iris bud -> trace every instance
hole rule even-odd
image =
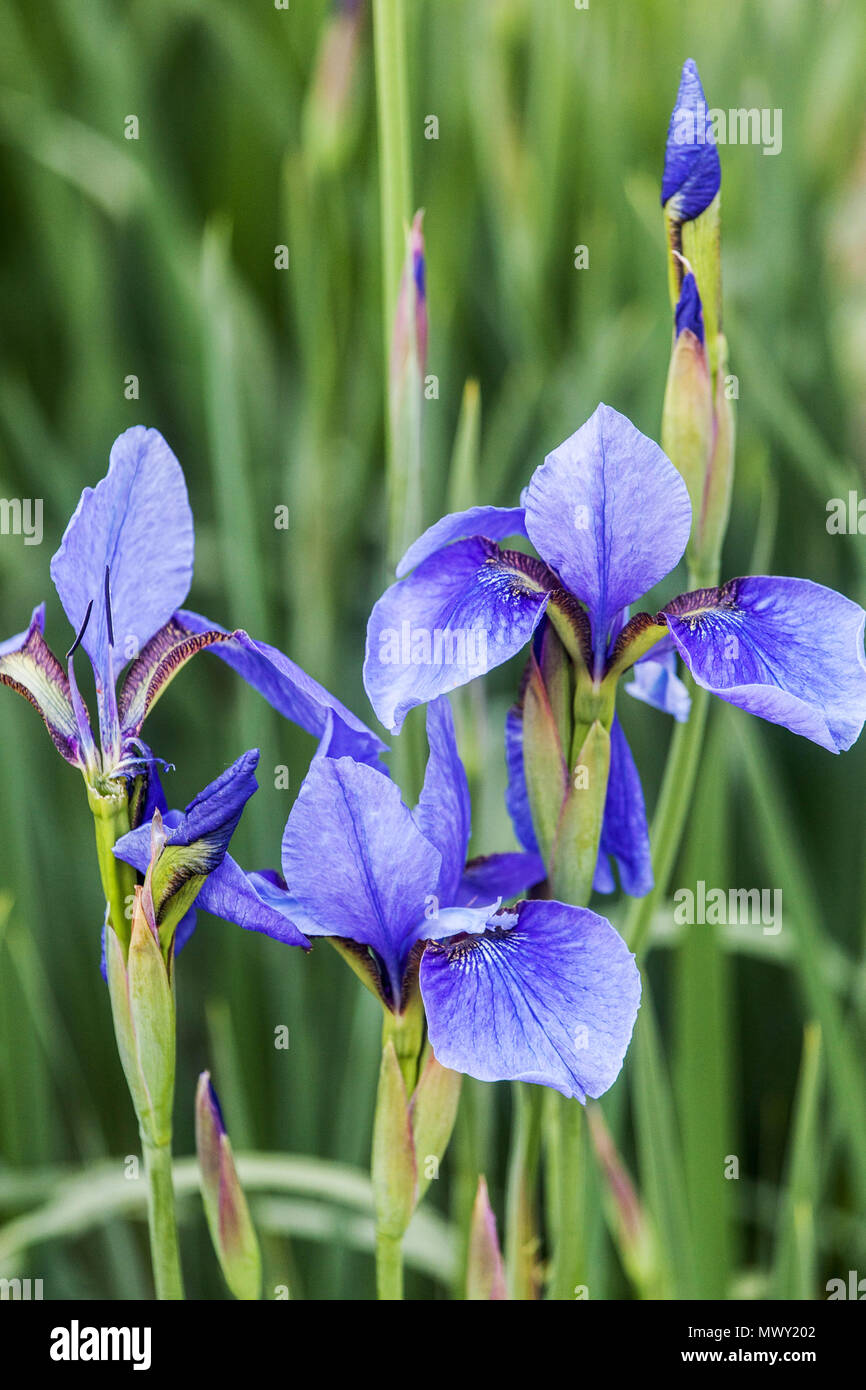
[[[721,168],[710,115],[696,65],[690,58],[685,62],[667,136],[661,194],[669,251],[668,264],[671,305],[675,308],[681,300],[685,267],[683,259],[691,265],[703,303],[707,347],[711,370],[715,374],[718,335],[721,318],[720,221]]]
[[[625,1270],[641,1297],[663,1299],[669,1296],[657,1239],[651,1221],[636,1192],[630,1176],[623,1163],[599,1106],[594,1104],[587,1107],[590,1136],[606,1187],[606,1206],[611,1233],[619,1251]]]
[[[202,1196],[211,1239],[227,1284],[236,1300],[254,1301],[260,1298],[262,1277],[260,1251],[246,1199],[238,1177],[231,1145],[223,1120],[221,1109],[208,1072],[203,1072],[199,1078],[195,1106],[196,1139]]]
[[[491,1207],[485,1178],[480,1175],[471,1220],[468,1256],[466,1296],[467,1301],[507,1300],[505,1269],[497,1234],[496,1219]]]
[[[705,345],[702,302],[691,266],[683,260],[684,272],[680,296],[675,309],[674,339],[663,406],[662,446],[683,477],[689,491],[693,514],[692,529],[687,555],[695,586],[712,586],[716,581],[722,543],[727,526],[733,477],[733,408],[727,393],[727,345],[723,333],[716,334],[716,367],[714,376]]]

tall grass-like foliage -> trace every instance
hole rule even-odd
[[[0,161],[5,210],[0,233],[0,499],[42,500],[43,545],[0,525],[0,633],[19,632],[47,581],[48,559],[85,483],[100,477],[109,442],[135,423],[158,426],[183,462],[198,522],[197,603],[282,648],[372,726],[361,678],[366,619],[402,545],[387,374],[408,230],[422,207],[429,337],[412,484],[412,535],[446,511],[484,503],[511,507],[535,467],[605,399],[658,440],[671,344],[665,233],[657,202],[667,120],[683,58],[694,55],[711,104],[783,110],[784,140],[773,158],[751,143],[723,148],[725,326],[737,381],[737,474],[721,572],[806,575],[866,603],[864,533],[864,285],[863,6],[774,6],[680,7],[657,0],[621,7],[516,0],[239,7],[228,0],[153,0],[147,5],[1,2]],[[640,928],[643,999],[627,1067],[566,1154],[577,1176],[573,1249],[592,1298],[825,1298],[828,1280],[866,1269],[866,912],[863,742],[841,759],[718,701],[708,702],[691,811],[640,922],[619,897],[603,908],[626,936]],[[100,892],[80,787],[25,704],[0,689],[0,1276],[39,1272],[48,1297],[149,1297],[145,1185],[126,1175],[139,1149],[99,972]],[[178,1015],[175,1185],[188,1298],[226,1296],[196,1188],[195,1097],[199,1073],[210,1068],[230,1123],[233,1160],[260,1240],[264,1298],[370,1298],[375,1283],[370,1158],[382,1010],[324,944],[307,959],[203,914],[183,964]],[[507,1087],[465,1080],[454,1138],[403,1241],[406,1298],[464,1297],[469,1296],[501,1297],[503,1275],[492,1231],[507,1252],[522,1193],[507,1190],[514,1133],[532,1167],[536,1124]],[[148,723],[150,741],[177,767],[166,788],[170,806],[184,806],[246,747],[260,747],[259,786],[231,844],[244,866],[279,865],[280,835],[316,745],[265,707],[215,660],[184,671]],[[520,676],[520,657],[453,700],[474,806],[472,854],[517,848],[505,807],[502,728]],[[781,891],[782,927],[680,924],[675,893],[698,886]],[[651,813],[657,808],[670,730],[659,712],[633,701],[627,730]],[[377,74],[395,60],[395,23],[405,25],[405,85],[377,102]],[[408,756],[400,770],[406,803],[417,800],[424,759]],[[68,635],[56,611],[45,634],[58,651]],[[554,1153],[547,1224],[559,1220]]]

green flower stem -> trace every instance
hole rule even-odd
[[[582,1281],[582,1233],[584,1220],[582,1184],[585,1116],[579,1100],[556,1094],[547,1115],[547,1174],[556,1211],[552,1271],[546,1296],[554,1300],[573,1300],[575,1286]],[[587,727],[576,721],[571,761],[585,767],[588,773],[588,784],[576,794],[574,824],[568,842],[573,848],[551,877],[551,897],[580,906],[589,904],[598,853],[609,774],[609,732],[593,710],[596,721]],[[612,721],[612,695],[605,715]]]
[[[697,775],[703,743],[710,693],[696,684],[686,671],[684,677],[692,698],[691,714],[687,722],[677,724],[672,737],[652,829],[654,886],[650,893],[640,899],[633,899],[626,920],[624,935],[629,947],[639,959],[646,949],[654,913],[667,891],[679,849]]]
[[[379,1300],[392,1301],[401,1301],[403,1297],[403,1264],[402,1239],[377,1229],[376,1236],[376,1258],[377,1296]]]
[[[549,1167],[549,1176],[553,1183],[552,1204],[556,1214],[556,1239],[553,1262],[547,1296],[554,1301],[572,1301],[576,1285],[582,1281],[584,1210],[582,1177],[585,1146],[585,1116],[583,1108],[577,1100],[553,1093],[550,1098],[553,1103],[549,1117],[550,1137],[553,1141],[553,1160]]]
[[[156,1293],[158,1300],[180,1300],[184,1298],[177,1232],[170,1143],[155,1146],[142,1134],[142,1144],[148,1187],[148,1222]]]
[[[105,797],[88,787],[88,802],[93,815],[99,868],[102,885],[109,910],[110,921],[125,952],[128,948],[130,937],[130,922],[127,912],[127,905],[134,892],[136,876],[132,868],[115,857],[113,849],[119,838],[130,830],[127,793]]]
[[[538,1256],[538,1243],[535,1201],[540,1151],[544,1088],[516,1081],[512,1086],[513,1111],[511,1151],[509,1161],[506,1201],[506,1265],[509,1299],[516,1301],[534,1300],[538,1295],[535,1273]]]

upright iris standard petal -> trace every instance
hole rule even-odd
[[[653,648],[650,653],[636,662],[632,670],[633,679],[625,688],[627,693],[639,700],[673,716],[679,722],[687,722],[690,713],[691,699],[688,690],[677,674],[677,654],[671,638],[666,637]]]
[[[697,682],[728,702],[785,727],[836,753],[855,743],[866,720],[866,660],[863,643],[866,613],[860,606],[832,590],[809,580],[760,576],[732,580],[723,587],[686,594],[669,605],[660,614]]]
[[[72,627],[79,632],[91,600],[95,605],[82,642],[103,685],[108,682],[109,621],[104,596],[106,570],[110,574],[111,614],[117,651],[116,670],[139,651],[184,601],[191,583],[194,547],[193,521],[181,466],[159,432],[136,425],[118,437],[111,450],[109,472],[94,489],[86,488],[51,564],[51,574]]]
[[[398,578],[402,578],[429,556],[454,541],[471,537],[481,537],[497,541],[513,536],[526,536],[524,512],[522,507],[504,508],[488,506],[476,506],[465,511],[446,515],[427,529],[409,548],[398,564],[396,572]]]
[[[368,625],[364,678],[366,690],[380,721],[397,733],[408,711],[474,679],[515,655],[528,641],[542,615],[555,580],[538,561],[515,552],[503,552],[491,540],[475,537],[458,541],[424,560],[410,577],[390,587],[374,606]]]
[[[501,923],[483,935],[427,947],[420,966],[420,982],[431,1044],[439,1063],[485,1081],[515,1079],[547,1085],[579,1100],[600,1096],[616,1079],[630,1040],[640,1000],[640,978],[632,955],[607,920],[588,910],[548,901],[521,902],[516,913],[503,913]]]
[[[672,199],[671,209],[679,221],[692,221],[708,207],[720,188],[721,169],[710,117],[696,65],[691,58],[684,63],[674,109],[671,117],[666,144],[661,199],[663,207]]]
[[[303,929],[309,934],[342,937],[371,948],[383,963],[394,1000],[399,1000],[406,957],[418,935],[426,906],[436,899],[442,864],[442,854],[422,835],[411,813],[401,800],[398,786],[382,773],[346,757],[320,759],[311,766],[288,818],[282,845],[283,872],[291,895],[301,909]]]
[[[639,773],[619,720],[615,715],[611,729],[610,769],[604,811],[598,861],[593,886],[597,892],[614,892],[615,884],[609,861],[613,859],[617,864],[623,891],[631,896],[640,897],[651,891],[653,884],[652,863],[644,799]]]
[[[217,634],[226,640],[216,640],[211,650],[254,688],[281,714],[320,739],[324,733],[330,711],[334,716],[331,750],[332,756],[346,755],[376,765],[385,746],[381,739],[327,690],[276,648],[255,640],[242,630],[232,633],[198,614],[183,609],[174,616],[174,622],[191,634]]]
[[[34,610],[28,630],[0,643],[0,682],[22,694],[41,716],[57,749],[69,763],[79,764],[79,736],[69,683],[66,674],[44,640],[44,603]]]
[[[442,906],[454,904],[465,864],[471,829],[471,811],[468,781],[457,747],[452,711],[446,697],[441,697],[428,706],[426,721],[429,753],[423,788],[414,813],[415,822],[425,839],[439,849],[442,857],[442,865],[436,894]]]
[[[657,444],[639,432],[626,417],[602,403],[584,425],[547,457],[531,478],[526,497],[526,525],[531,542],[571,592],[588,606],[597,661],[603,658],[609,631],[619,612],[670,572],[685,550],[691,526],[691,508],[685,482]]]

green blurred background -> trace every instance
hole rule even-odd
[[[366,614],[385,582],[382,277],[375,86],[370,6],[360,5],[355,28],[324,0],[292,0],[290,9],[224,0],[45,0],[39,4],[0,4],[0,297],[0,496],[44,498],[44,544],[0,536],[0,637],[19,631],[44,597],[50,645],[63,652],[70,636],[47,567],[82,488],[103,476],[112,439],[134,422],[159,427],[185,466],[198,530],[192,607],[280,646],[372,723],[360,678]],[[710,106],[783,108],[783,151],[768,158],[755,145],[722,148],[723,270],[731,369],[739,378],[737,485],[723,571],[808,575],[866,602],[864,537],[827,534],[826,502],[863,486],[866,383],[866,8],[856,0],[744,0],[688,6],[653,0],[576,8],[570,0],[410,0],[408,46],[413,205],[425,208],[431,357],[440,395],[424,404],[424,522],[453,501],[513,504],[535,465],[604,399],[657,438],[671,333],[659,188],[664,139],[683,59],[696,58]],[[629,1252],[588,1149],[585,1248],[590,1297],[824,1297],[827,1279],[866,1269],[864,745],[839,758],[716,702],[676,884],[782,888],[784,931],[695,927],[678,937],[670,908],[658,913],[641,1017],[622,1076],[601,1107],[642,1198],[649,1254]],[[137,1140],[97,967],[102,906],[84,790],[24,701],[0,689],[0,1219],[0,1271],[44,1278],[45,1297],[149,1297],[150,1277],[142,1221],[110,1211]],[[354,1182],[368,1162],[379,1031],[378,1007],[326,945],[302,955],[205,916],[179,967],[178,1155],[193,1152],[192,1099],[198,1071],[211,1067],[236,1149],[335,1159],[342,1167],[260,1173],[253,1201],[266,1253],[266,1297],[283,1284],[299,1299],[371,1297],[370,1225]],[[177,765],[166,791],[181,806],[247,746],[262,747],[261,790],[248,809],[232,851],[248,867],[278,864],[280,833],[314,744],[263,706],[217,661],[202,656],[179,679],[151,719],[149,741]],[[452,1146],[410,1249],[410,1295],[444,1298],[479,1170],[503,1219],[510,1089],[469,1084]],[[516,662],[455,701],[475,794],[475,853],[514,846],[503,803],[502,722],[520,671]],[[182,1199],[184,1263],[190,1297],[225,1296],[197,1199]],[[652,804],[670,732],[665,716],[625,698],[624,719]],[[481,443],[453,450],[466,380],[480,383]],[[290,768],[291,791],[275,789],[277,767]],[[574,269],[575,245],[588,246],[589,268]],[[279,505],[290,507],[289,531],[273,527]],[[289,1027],[289,1050],[274,1048],[277,1026]],[[123,138],[127,116],[138,116],[139,139]],[[289,247],[290,268],[274,269],[278,245]]]

